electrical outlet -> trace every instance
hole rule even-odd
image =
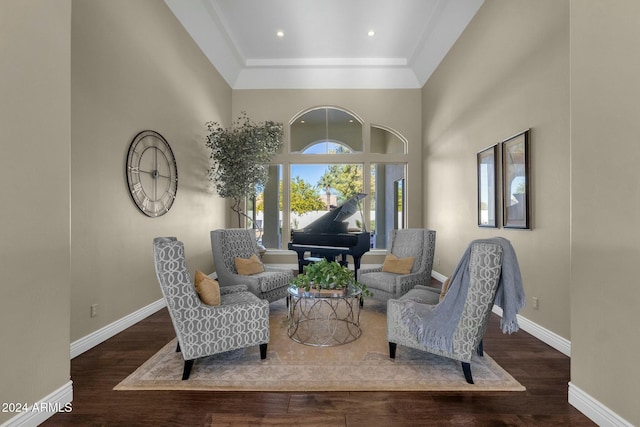
[[[97,315],[98,304],[92,304],[90,307],[90,317],[96,317]]]
[[[538,297],[532,297],[532,302],[533,308],[537,310],[539,307],[539,301]]]

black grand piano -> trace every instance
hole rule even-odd
[[[300,230],[293,230],[291,234],[291,240],[287,248],[296,252],[298,258],[299,272],[303,273],[303,267],[319,258],[324,258],[330,261],[336,261],[345,266],[347,265],[347,255],[352,255],[354,264],[354,274],[356,279],[362,255],[370,250],[370,232],[349,232],[347,219],[357,211],[357,202],[367,195],[359,193],[353,197]],[[311,254],[306,258],[306,253]],[[336,260],[339,255],[340,259]]]

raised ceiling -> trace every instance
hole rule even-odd
[[[421,88],[428,79],[485,0],[164,0],[172,11],[211,62],[231,87],[237,89],[350,89]]]

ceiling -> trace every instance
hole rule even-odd
[[[349,89],[421,88],[428,79],[485,0],[164,0],[172,11],[211,62],[233,89]]]

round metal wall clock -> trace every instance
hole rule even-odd
[[[158,217],[169,211],[176,197],[178,180],[176,161],[172,151],[166,140],[157,132],[150,130],[145,130],[136,135],[129,148],[126,164],[126,173],[130,195],[141,212],[150,217]]]

